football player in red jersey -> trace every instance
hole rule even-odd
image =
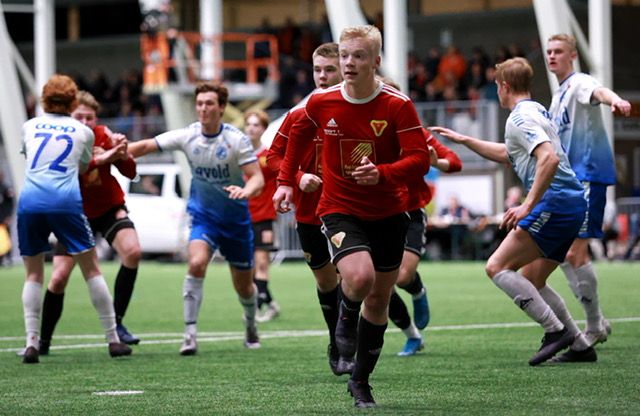
[[[261,138],[269,123],[269,116],[263,110],[248,110],[244,112],[245,133],[249,138],[255,151],[265,182],[264,187],[260,194],[249,199],[248,203],[254,235],[254,250],[255,272],[254,281],[258,290],[256,322],[267,322],[279,316],[280,306],[273,298],[268,285],[270,278],[269,274],[270,252],[277,251],[274,238],[273,223],[277,219],[277,214],[271,202],[272,197],[277,187],[276,179],[278,174],[267,166],[267,157],[268,149],[261,143]]]
[[[359,26],[343,29],[339,44],[340,66],[344,82],[324,90],[316,90],[308,100],[305,109],[306,117],[300,119],[293,125],[279,176],[280,186],[274,196],[274,206],[281,211],[287,211],[292,198],[296,173],[302,159],[312,148],[315,131],[321,127],[323,138],[322,163],[323,192],[317,210],[323,224],[323,231],[329,241],[332,261],[340,269],[342,297],[335,339],[341,356],[356,358],[356,364],[347,388],[354,398],[356,407],[375,407],[368,381],[380,355],[388,319],[387,310],[391,291],[398,277],[409,220],[406,182],[426,173],[430,165],[429,152],[415,108],[409,98],[374,77],[380,64],[382,40],[379,30],[373,26]]]
[[[131,299],[138,270],[141,253],[138,237],[132,221],[128,218],[123,191],[110,170],[112,164],[125,176],[132,179],[136,176],[136,162],[127,152],[127,141],[124,135],[111,132],[106,126],[97,124],[97,113],[100,105],[91,94],[81,90],[78,94],[79,105],[70,115],[91,128],[95,135],[94,156],[86,172],[80,175],[80,186],[83,199],[83,207],[94,234],[100,233],[115,250],[123,261],[116,277],[114,292],[114,305],[116,320],[116,329],[121,342],[128,344],[139,344],[139,339],[128,332],[122,321]],[[58,244],[53,261],[53,272],[44,298],[41,329],[40,354],[47,355],[55,327],[61,315],[63,307],[64,291],[75,263],[74,259],[68,255],[64,246]]]
[[[327,353],[331,370],[335,375],[350,374],[353,370],[353,359],[340,359],[339,353],[335,340],[335,330],[338,319],[339,291],[339,281],[336,268],[332,263],[326,239],[321,230],[321,222],[316,210],[322,191],[322,174],[321,169],[322,135],[317,130],[314,134],[314,144],[311,150],[300,164],[296,177],[297,184],[293,198],[295,206],[296,229],[306,261],[316,280],[318,298],[323,316],[328,328],[330,340]],[[325,89],[340,83],[342,79],[339,68],[339,52],[337,43],[325,43],[316,48],[313,55],[313,75],[315,87]],[[298,118],[305,117],[305,101],[290,110],[274,138],[267,156],[267,161],[271,169],[277,172],[284,157],[291,128]]]

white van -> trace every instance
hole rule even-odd
[[[138,176],[132,181],[119,174],[116,169],[112,167],[112,172],[121,185],[125,193],[126,205],[139,237],[143,254],[169,254],[176,258],[185,259],[189,229],[189,218],[186,212],[186,201],[183,197],[184,193],[181,187],[179,165],[168,163],[148,164],[140,162],[137,166]]]

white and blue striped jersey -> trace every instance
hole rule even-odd
[[[598,101],[593,98],[593,91],[602,85],[594,78],[584,73],[574,73],[563,81],[553,96],[550,111],[570,163],[579,180],[607,184],[615,184],[616,180],[614,157],[604,125],[603,115]]]
[[[505,140],[507,151],[513,167],[528,192],[531,187],[535,177],[537,159],[532,155],[535,148],[543,142],[550,142],[560,158],[560,162],[552,181],[539,203],[544,205],[546,210],[553,212],[561,212],[572,213],[578,205],[583,211],[584,204],[570,203],[573,198],[585,199],[583,188],[572,169],[566,155],[562,149],[558,135],[546,109],[540,104],[531,100],[523,100],[516,105],[507,120],[505,130]]]
[[[185,128],[171,131],[158,135],[155,139],[159,147],[163,151],[179,150],[184,152],[188,159],[192,175],[191,191],[187,209],[190,214],[212,221],[216,224],[242,224],[249,223],[250,219],[246,200],[233,200],[228,197],[228,193],[223,188],[230,185],[244,186],[244,180],[242,166],[257,161],[251,142],[239,129],[227,124],[222,124],[220,132],[211,136],[203,134],[200,122],[195,122]]]
[[[91,161],[94,141],[94,134],[90,129],[78,121],[66,115],[52,114],[47,113],[43,116],[34,118],[24,123],[22,130],[22,151],[26,158],[25,181],[18,205],[18,213],[83,213],[82,201],[78,177],[80,164],[86,165]]]

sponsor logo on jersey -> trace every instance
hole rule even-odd
[[[199,177],[207,179],[215,179],[230,178],[230,168],[228,164],[223,166],[219,165],[212,167],[196,167],[195,171],[195,175],[199,176]]]
[[[346,237],[346,233],[344,232],[339,232],[334,235],[330,239],[332,243],[336,248],[340,248],[345,237]]]
[[[359,164],[363,157],[369,157],[373,152],[373,148],[371,142],[364,142],[360,143],[353,148],[350,155],[351,162],[354,164]]]
[[[388,122],[385,120],[372,120],[371,119],[370,124],[377,138],[381,136],[388,125]]]
[[[343,133],[339,130],[338,125],[333,118],[328,121],[324,130],[325,135],[332,136],[343,136]]]
[[[55,125],[47,123],[39,123],[34,127],[37,129],[52,130],[67,133],[71,133],[76,131],[76,129],[72,126]]]

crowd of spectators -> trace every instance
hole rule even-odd
[[[513,57],[526,57],[525,51],[518,45],[514,43],[507,46],[500,47],[492,56],[481,46],[474,46],[469,57],[462,54],[457,46],[451,45],[444,50],[438,46],[431,47],[423,57],[414,52],[410,53],[408,58],[409,88],[410,97],[417,102],[448,101],[486,99],[498,100],[495,82],[495,64],[502,62]],[[534,44],[533,48],[540,48]]]

